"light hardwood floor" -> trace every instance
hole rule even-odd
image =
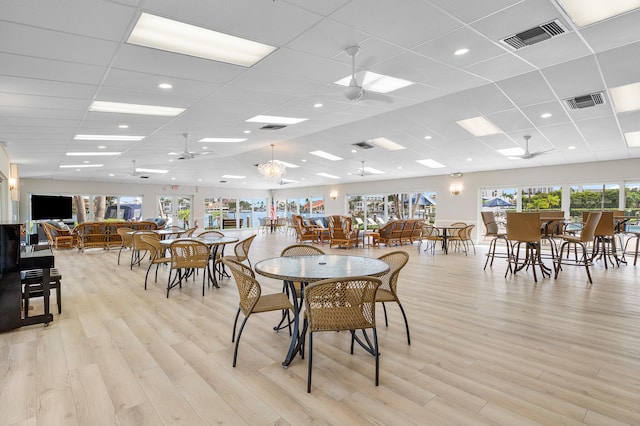
[[[0,335],[0,424],[43,425],[279,424],[378,424],[382,425],[569,424],[611,425],[640,423],[640,267],[626,266],[605,270],[600,263],[593,268],[594,285],[588,285],[584,270],[567,266],[557,280],[546,278],[536,283],[527,271],[504,279],[505,261],[497,259],[492,269],[483,270],[485,247],[478,248],[478,255],[418,253],[416,245],[396,248],[360,248],[346,252],[376,257],[392,249],[408,250],[412,259],[400,275],[399,292],[409,319],[413,345],[407,346],[403,321],[397,306],[387,306],[391,323],[385,328],[381,308],[377,313],[381,352],[379,388],[374,386],[374,360],[361,349],[350,355],[347,333],[320,333],[314,340],[314,372],[312,394],[306,394],[307,361],[297,358],[288,369],[280,367],[290,341],[287,332],[272,332],[280,314],[271,313],[249,318],[240,346],[237,367],[232,369],[231,329],[238,298],[233,280],[223,279],[220,289],[208,288],[203,298],[199,279],[165,297],[166,269],[160,271],[158,283],[143,289],[145,267],[116,266],[117,250],[56,251],[56,265],[63,273],[63,312],[47,327],[36,325]],[[280,233],[257,236],[251,251],[252,263],[276,255],[294,240]],[[281,291],[283,283],[262,278],[264,293]],[[346,250],[323,247],[327,252],[342,253]]]

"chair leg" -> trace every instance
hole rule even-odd
[[[410,335],[408,322],[406,314],[404,309],[400,302],[398,302],[398,305],[400,309],[404,319],[405,325],[406,330],[407,334],[408,345],[411,345]]]
[[[388,326],[388,323],[386,307],[384,302],[382,302],[383,309],[385,321],[385,326],[389,327]]]
[[[145,279],[144,289],[146,290],[147,288],[147,283],[148,275],[150,270],[153,265],[153,264],[150,263],[148,268],[146,272]],[[156,269],[156,280],[157,278],[157,267]]]
[[[233,329],[232,334],[232,342],[235,342],[236,329],[237,323],[241,310],[242,309],[238,308],[234,321]]]
[[[375,386],[379,386],[379,352],[377,335],[377,331],[375,327],[374,327],[372,332],[373,334],[374,345],[375,355]]]
[[[247,321],[248,317],[245,317],[242,323],[237,336],[235,344],[233,362],[233,367],[237,366],[236,365],[237,356],[238,348],[242,332]]]
[[[61,314],[61,281],[57,279],[56,284],[57,284],[56,289],[56,296],[58,308],[58,314]]]
[[[313,332],[309,333],[309,342],[308,363],[308,372],[307,389],[307,393],[310,393],[311,389],[312,371],[313,341]]]

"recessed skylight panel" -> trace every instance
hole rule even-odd
[[[620,113],[640,110],[640,82],[634,83],[610,89],[611,96],[617,113]]]
[[[432,159],[425,159],[423,160],[417,160],[417,162],[421,164],[430,168],[442,168],[446,167],[446,166]]]
[[[89,109],[91,112],[106,112],[113,113],[134,114],[160,116],[168,116],[173,117],[178,115],[185,111],[185,108],[172,107],[148,105],[113,102],[101,101],[93,101]]]
[[[640,0],[610,0],[606,1],[600,0],[557,0],[578,27],[583,27],[627,12],[635,9],[640,8]]]
[[[334,161],[344,160],[340,157],[326,152],[325,151],[317,150],[317,151],[310,152],[310,154],[329,160]]]
[[[475,136],[478,137],[502,133],[500,129],[483,117],[481,116],[471,118],[457,121],[455,122]]]
[[[362,88],[365,90],[381,93],[388,93],[413,84],[413,82],[406,80],[389,76],[378,74],[373,72],[365,71],[362,77]],[[349,86],[351,79],[351,75],[346,77],[335,82],[336,85]]]
[[[307,120],[307,118],[283,117],[277,116],[259,115],[246,120],[246,122],[253,122],[271,124],[285,124],[283,125],[297,124]]]
[[[260,43],[181,22],[157,16],[147,13],[142,13],[128,39],[128,43],[151,48],[247,67],[250,67],[274,51],[276,47]]]
[[[386,138],[382,137],[379,138],[371,139],[370,142],[379,147],[389,151],[394,151],[406,149],[407,148],[403,146]]]

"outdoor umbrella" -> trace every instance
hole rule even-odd
[[[483,207],[515,207],[515,204],[509,202],[505,200],[498,197],[497,197],[490,200],[483,204]]]

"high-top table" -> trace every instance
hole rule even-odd
[[[343,255],[311,255],[307,256],[277,257],[268,259],[258,262],[255,266],[255,271],[260,275],[284,281],[290,289],[293,300],[294,312],[292,340],[286,357],[282,364],[286,369],[297,353],[302,352],[299,325],[299,317],[303,302],[304,286],[309,283],[325,279],[358,276],[380,276],[389,271],[389,265],[381,260],[367,257]],[[301,295],[298,299],[294,282],[300,282]]]

